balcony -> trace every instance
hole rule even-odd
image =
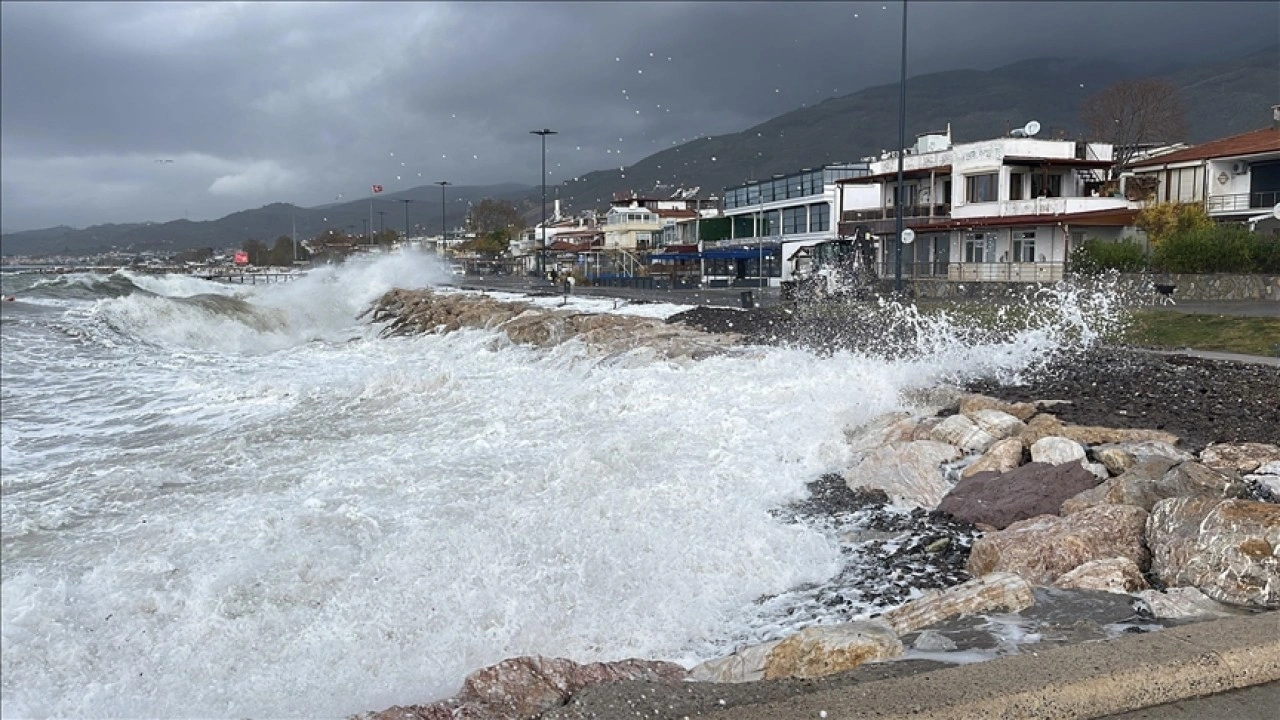
[[[1254,209],[1270,209],[1280,202],[1280,191],[1262,191],[1258,192],[1210,196],[1206,202],[1206,211],[1210,214],[1244,213]]]
[[[880,220],[891,220],[897,218],[896,207],[874,208],[862,210],[844,210],[842,217],[842,222],[862,222]],[[951,204],[926,204],[924,205],[909,205],[903,206],[903,218],[947,217],[951,211]]]
[[[938,261],[930,262],[909,262],[904,259],[902,266],[902,277],[907,278],[935,279],[953,282],[1011,282],[1032,283],[1055,282],[1062,279],[1066,264],[1059,262],[1016,263],[970,263]],[[887,261],[878,264],[881,278],[895,278],[895,262]]]

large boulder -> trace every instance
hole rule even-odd
[[[1034,604],[1034,593],[1031,584],[1017,575],[1009,573],[993,573],[946,589],[927,591],[920,597],[885,613],[879,618],[901,635],[953,618],[980,613],[997,612],[1018,612]]]
[[[1026,424],[1018,418],[1006,412],[994,409],[981,409],[964,414],[980,429],[997,440],[1001,440],[1019,435],[1026,428]]]
[[[1057,417],[1047,413],[1043,413],[1032,418],[1027,424],[1027,429],[1020,433],[1024,443],[1030,446],[1041,438],[1053,436],[1064,437],[1084,445],[1096,445],[1156,441],[1175,446],[1181,440],[1177,436],[1165,431],[1142,429],[1070,425],[1062,423]]]
[[[1146,535],[1152,554],[1151,574],[1167,586],[1195,586],[1212,599],[1232,604],[1268,608],[1280,608],[1280,505],[1254,501],[1201,496],[1161,500],[1156,504],[1147,523]]]
[[[1145,441],[1097,445],[1090,452],[1096,460],[1106,466],[1111,474],[1120,476],[1140,461],[1152,458],[1165,458],[1171,461],[1170,465],[1195,459],[1193,455],[1170,444],[1158,441]]]
[[[1056,465],[1068,463],[1079,463],[1086,460],[1086,451],[1080,444],[1072,440],[1058,436],[1048,436],[1038,440],[1030,446],[1030,454],[1032,463],[1042,463],[1050,465]]]
[[[878,416],[863,425],[846,428],[844,433],[849,446],[855,457],[862,456],[867,452],[889,444],[911,440],[915,429],[921,420],[905,412],[895,412]]]
[[[1045,515],[1014,523],[1003,530],[989,533],[973,542],[967,568],[972,576],[981,576],[994,572],[1012,572],[1037,585],[1050,585],[1061,576],[1090,561],[1121,557],[1130,559],[1140,568],[1146,568],[1151,558],[1142,538],[1148,513],[1140,508],[1122,505],[1107,505],[1088,508],[1067,517]]]
[[[1009,414],[1019,420],[1024,422],[1032,418],[1037,412],[1036,405],[1029,403],[1008,403],[988,396],[977,394],[963,394],[959,400],[959,413],[968,415],[983,410],[994,410]]]
[[[1217,444],[1206,447],[1200,454],[1200,462],[1209,467],[1218,470],[1243,474],[1251,473],[1261,466],[1271,462],[1280,461],[1280,446],[1260,443],[1237,443],[1235,444]]]
[[[781,640],[744,647],[730,655],[706,661],[689,670],[689,679],[700,682],[732,683],[753,682],[764,680],[765,666],[768,656]]]
[[[1158,619],[1176,619],[1212,617],[1228,617],[1238,615],[1245,611],[1211,599],[1194,587],[1173,587],[1163,591],[1153,590],[1145,590],[1135,593],[1149,614]]]
[[[846,623],[828,626],[812,626],[784,639],[771,649],[765,661],[764,679],[803,678],[816,678],[853,669],[866,662],[891,659],[904,653],[904,647],[891,627],[883,622],[873,620]]]
[[[1086,507],[1101,504],[1125,504],[1143,508],[1149,511],[1161,500],[1174,497],[1203,496],[1218,498],[1241,497],[1247,493],[1247,486],[1196,462],[1176,463],[1168,457],[1153,456],[1141,460],[1122,475],[1108,480],[1097,487],[1067,500],[1062,507],[1063,514],[1070,514]]]
[[[958,447],[967,452],[984,452],[995,442],[997,438],[983,430],[966,415],[958,414],[946,418],[941,422],[933,427],[931,435],[933,440]]]
[[[1005,473],[985,472],[961,479],[939,503],[938,510],[958,519],[974,524],[982,523],[1000,529],[1007,528],[1012,523],[1041,515],[1058,513],[1065,500],[1099,484],[1099,478],[1078,463],[1055,465],[1033,462]]]
[[[1130,558],[1109,558],[1085,563],[1061,576],[1055,581],[1054,586],[1061,588],[1100,591],[1122,594],[1129,594],[1144,590],[1149,586],[1138,566]]]
[[[962,478],[990,471],[1000,473],[1008,472],[1017,468],[1022,465],[1025,449],[1020,439],[1016,437],[1008,437],[993,444],[980,458],[964,468],[961,474]]]
[[[533,720],[551,709],[565,704],[572,695],[591,685],[632,680],[673,684],[683,681],[689,675],[683,667],[669,662],[632,659],[610,662],[580,664],[567,659],[526,656],[508,659],[470,674],[456,697],[426,705],[393,707],[383,711],[360,715],[360,720],[526,720]]]
[[[933,509],[950,488],[941,469],[942,464],[956,460],[962,455],[955,446],[933,441],[923,440],[894,444],[873,450],[843,475],[847,484],[852,490],[875,489],[884,491],[895,505]]]

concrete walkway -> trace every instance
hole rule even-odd
[[[1202,698],[1167,704],[1109,716],[1100,720],[1274,720],[1280,713],[1280,681],[1227,692]]]

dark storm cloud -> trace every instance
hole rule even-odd
[[[459,184],[539,181],[540,145],[528,130],[546,126],[561,132],[547,143],[548,176],[553,183],[593,170],[624,166],[668,146],[698,137],[742,130],[786,111],[897,78],[901,5],[896,3],[331,3],[2,3],[0,9],[3,224],[5,229],[181,217],[203,219],[280,200],[309,205],[362,196],[375,181],[392,191],[444,178]],[[1280,13],[1275,3],[1017,3],[912,2],[909,6],[909,71],[914,74],[954,68],[986,69],[1033,56],[1110,58],[1147,67],[1233,57],[1277,41]]]

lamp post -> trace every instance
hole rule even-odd
[[[378,231],[380,233],[384,231],[385,225],[385,221],[384,217],[385,215],[385,211],[377,211],[377,215],[379,216]]]
[[[363,230],[362,235],[366,242],[367,243],[369,239],[369,223],[367,219],[361,218],[361,222],[363,223]]]
[[[542,171],[541,175],[542,197],[542,215],[541,230],[542,234],[541,243],[538,254],[538,270],[540,278],[545,275],[546,228],[546,136],[558,133],[546,128],[529,132],[533,134],[540,135],[542,139]]]
[[[897,175],[897,189],[895,201],[896,230],[895,261],[895,293],[902,294],[902,271],[903,199],[905,195],[903,186],[904,182],[905,130],[906,75],[907,0],[903,0],[900,85],[899,104],[899,133]]]
[[[407,244],[410,236],[409,234],[410,230],[409,219],[409,204],[414,201],[408,199],[400,199],[400,202],[404,203],[405,213],[405,232],[404,239]]]
[[[445,188],[452,183],[446,181],[438,181],[435,183],[441,187],[441,224],[442,230],[441,241],[442,249],[447,249],[447,236],[446,211]]]

